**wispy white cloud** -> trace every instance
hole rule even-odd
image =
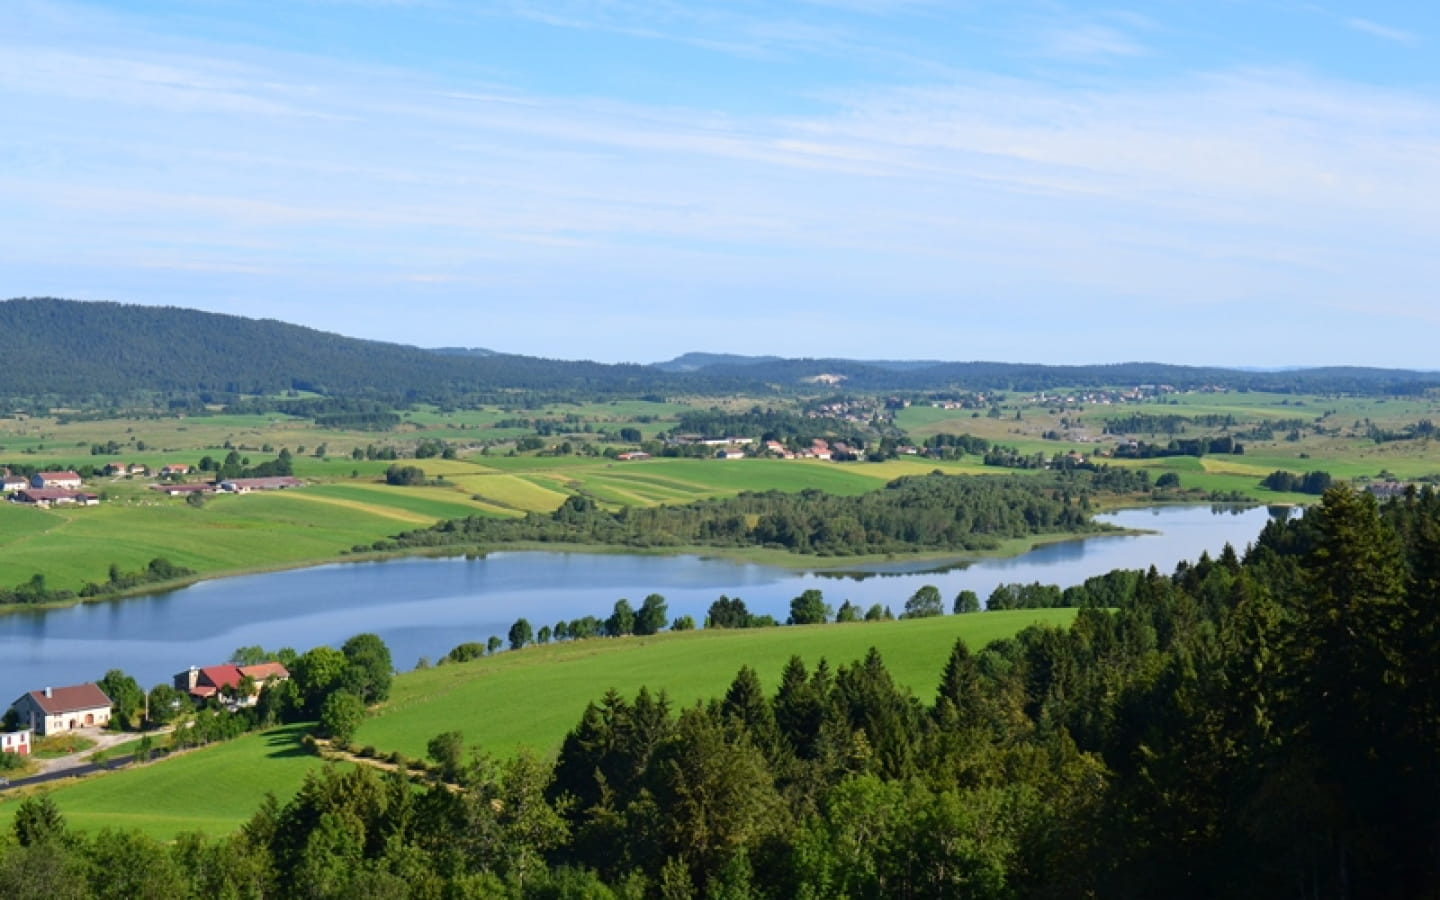
[[[1368,19],[1355,17],[1344,20],[1349,28],[1392,42],[1412,46],[1420,43],[1420,36],[1413,32],[1379,23]]]
[[[1067,60],[1084,61],[1101,61],[1113,58],[1126,58],[1148,55],[1151,51],[1134,37],[1119,28],[1102,24],[1091,23],[1053,29],[1042,36],[1038,50],[1041,55]]]
[[[887,15],[935,9],[942,5],[942,0],[799,0],[803,4],[826,8],[845,10],[874,15]]]
[[[302,90],[283,86],[260,76],[259,71],[215,60],[179,57],[147,58],[106,53],[78,53],[0,43],[0,90],[36,96],[162,108],[173,112],[306,117],[335,117],[303,103]]]

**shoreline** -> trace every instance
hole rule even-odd
[[[397,559],[422,558],[479,557],[502,552],[539,552],[653,556],[692,556],[781,569],[793,572],[860,572],[865,566],[907,564],[928,564],[934,569],[961,567],[987,559],[1018,557],[1046,545],[1111,536],[1131,536],[1155,533],[1149,530],[1116,528],[1087,532],[1061,532],[1001,540],[999,548],[959,552],[942,550],[846,556],[823,556],[762,548],[722,548],[700,545],[691,545],[656,548],[638,548],[610,545],[534,542],[519,542],[487,546],[478,545],[360,553],[341,550],[333,557],[298,560],[201,573],[174,580],[143,585],[110,594],[34,604],[0,604],[0,616],[39,613],[169,593],[204,582],[356,562],[380,562]],[[1155,504],[1144,504],[1129,508],[1147,508]]]

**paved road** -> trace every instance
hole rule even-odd
[[[133,762],[134,756],[112,758],[102,763],[91,763],[43,773],[23,778],[14,778],[0,784],[0,792],[16,788],[120,768]]]

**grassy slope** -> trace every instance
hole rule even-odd
[[[143,505],[107,504],[92,508],[58,510],[48,513],[6,505],[0,509],[0,521],[16,516],[49,516],[55,523],[43,540],[0,542],[0,584],[19,584],[37,571],[46,572],[49,586],[76,589],[86,580],[103,580],[112,561],[128,571],[141,568],[157,555],[206,574],[335,558],[340,551],[431,520],[411,514],[399,520],[394,514],[307,498],[298,491],[212,499],[203,509],[192,509],[179,499],[161,498]]]
[[[1073,617],[1073,609],[990,613],[888,623],[865,623],[740,631],[701,631],[613,641],[591,641],[532,647],[519,652],[411,673],[398,682],[389,704],[362,727],[355,741],[416,756],[424,755],[427,739],[445,730],[461,730],[469,743],[503,754],[520,745],[553,748],[578,719],[587,702],[612,687],[629,697],[642,685],[666,689],[678,706],[719,694],[744,663],[755,668],[769,689],[774,689],[786,660],[797,653],[811,665],[824,656],[833,665],[862,656],[872,646],[879,648],[896,680],[928,700],[950,649],[958,636],[977,648],[1037,621],[1065,624]]]
[[[678,707],[721,694],[742,664],[752,665],[772,692],[786,659],[798,653],[810,667],[823,656],[833,666],[860,658],[872,646],[878,647],[895,679],[928,703],[950,649],[958,636],[976,648],[1037,621],[1065,625],[1074,615],[1073,609],[989,613],[900,622],[765,629],[754,631],[707,631],[545,646],[398,676],[389,703],[362,727],[356,742],[423,757],[427,740],[443,731],[460,729],[470,744],[502,755],[523,744],[554,753],[567,731],[577,723],[586,703],[613,687],[629,697],[642,685],[667,691]],[[137,828],[163,840],[188,829],[224,834],[246,821],[268,790],[283,798],[292,794],[318,760],[299,751],[295,729],[254,735],[180,756],[162,763],[87,779],[53,789],[54,799],[73,827],[92,830],[108,826]],[[19,797],[13,792],[0,795],[0,828],[7,828]]]
[[[156,838],[168,840],[180,832],[193,831],[221,834],[230,832],[251,816],[269,791],[285,799],[301,786],[305,773],[321,763],[299,746],[298,739],[304,728],[291,726],[187,752],[167,761],[60,784],[49,790],[71,827],[92,831],[105,827],[136,828]],[[13,790],[0,796],[0,828],[8,829],[21,794]]]

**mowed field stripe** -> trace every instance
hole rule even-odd
[[[552,489],[520,476],[508,474],[458,476],[451,479],[464,490],[499,507],[522,511],[550,511],[560,506],[569,495],[566,491]]]
[[[295,491],[287,495],[294,499],[345,508],[409,524],[430,525],[436,522],[436,518],[404,510],[335,497]]]
[[[1268,474],[1271,470],[1262,465],[1229,460],[1222,460],[1210,457],[1200,459],[1200,464],[1204,471],[1213,474],[1245,475],[1261,478]]]

